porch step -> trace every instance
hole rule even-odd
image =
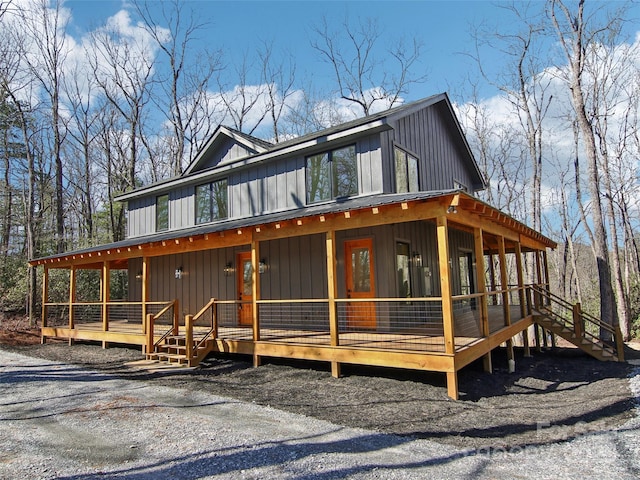
[[[207,343],[199,348],[196,347],[202,339],[197,337],[193,339],[193,356],[190,360],[186,353],[187,350],[186,339],[184,335],[173,335],[165,338],[163,343],[157,346],[157,351],[146,354],[146,360],[161,362],[168,364],[175,364],[194,367],[209,353],[211,346]]]

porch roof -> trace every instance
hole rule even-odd
[[[239,236],[244,229],[256,227],[257,232],[261,226],[267,227],[275,225],[278,230],[283,222],[299,221],[307,218],[361,211],[374,208],[415,203],[435,203],[448,205],[455,214],[460,208],[466,214],[452,219],[452,223],[470,226],[495,225],[531,239],[544,247],[555,248],[557,243],[473,196],[459,190],[444,190],[396,194],[384,194],[356,197],[310,206],[301,207],[296,209],[216,222],[184,229],[171,230],[63,253],[30,260],[32,266],[44,265],[54,268],[62,268],[77,264],[89,267],[93,264],[97,267],[105,261],[121,262],[122,267],[126,267],[126,259],[147,255],[148,248],[161,247],[162,251],[155,251],[153,255],[169,254],[189,250],[189,248],[172,249],[166,247],[170,241],[178,245],[182,242],[193,243],[194,238],[206,238],[212,234],[219,234],[221,238],[228,232],[236,232]],[[230,245],[229,241],[209,244],[209,249]],[[243,241],[231,243],[236,245],[250,243],[250,236]],[[410,221],[392,218],[392,222]]]

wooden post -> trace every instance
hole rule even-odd
[[[259,271],[260,245],[258,241],[252,239],[251,246],[252,278],[252,293],[253,339],[254,343],[260,341],[260,332],[258,304],[257,302],[260,298],[260,278]],[[261,362],[260,356],[253,354],[253,363],[254,367],[260,366]]]
[[[453,310],[452,290],[451,283],[451,270],[449,262],[448,231],[447,219],[445,215],[437,217],[437,229],[438,257],[440,278],[442,305],[443,323],[445,350],[447,354],[455,354],[455,340]]]
[[[480,297],[481,329],[481,334],[487,338],[490,334],[490,330],[488,316],[488,298],[486,290],[484,256],[483,233],[482,228],[474,228],[474,238],[476,265],[476,272],[478,292],[482,292],[482,297]],[[492,357],[490,351],[483,356],[483,365],[486,372],[492,373]]]
[[[149,259],[145,255],[142,259],[142,283],[141,287],[142,315],[142,323],[143,327],[142,329],[143,333],[146,333],[146,324],[145,320],[147,317],[148,310],[147,303],[149,300]]]
[[[506,255],[504,237],[498,237],[498,243],[500,267],[501,288],[502,292],[504,316],[504,325],[507,326],[511,325],[510,310],[510,305],[508,288],[508,278],[506,266]]]
[[[541,330],[538,324],[536,323],[534,324],[535,342],[535,347],[537,352],[541,352],[540,334],[540,330]]]
[[[145,322],[146,326],[147,344],[146,352],[148,356],[148,354],[153,353],[155,340],[154,335],[154,322],[155,320],[153,314],[148,313]]]
[[[102,317],[103,331],[106,332],[109,330],[109,314],[108,303],[110,299],[110,270],[108,261],[104,261],[103,264],[101,279],[102,301]],[[102,348],[108,348],[108,342],[104,340],[102,342]]]
[[[337,284],[336,279],[336,260],[335,237],[335,231],[331,230],[326,233],[326,250],[328,301],[330,337],[332,346],[339,346],[339,329],[337,312],[336,307]],[[340,377],[341,373],[341,366],[339,362],[335,361],[331,361],[331,368],[332,376],[336,378]]]
[[[173,330],[172,334],[175,336],[179,336],[179,317],[180,313],[179,304],[179,300],[175,299],[173,303]]]
[[[188,363],[188,367],[192,365],[193,349],[193,315],[189,314],[185,316],[185,339],[186,355]]]
[[[41,325],[43,328],[47,326],[47,309],[49,286],[49,270],[46,264],[43,268],[42,289],[42,314]],[[41,343],[44,344],[46,343],[46,338],[41,333]]]
[[[218,330],[219,326],[218,321],[218,306],[217,302],[214,301],[213,305],[212,306],[212,323],[213,335],[214,339],[218,339]]]
[[[446,372],[447,382],[447,390],[448,396],[454,400],[458,400],[459,398],[458,386],[457,371],[451,372]]]
[[[583,336],[584,334],[582,315],[581,308],[581,303],[576,303],[573,307],[572,315],[574,326],[574,331],[575,335],[579,338]]]
[[[73,330],[75,328],[74,309],[74,304],[76,300],[76,271],[75,266],[71,266],[70,273],[70,279],[69,302],[69,329]],[[73,339],[69,338],[68,342],[71,346],[73,343]]]
[[[525,290],[524,274],[523,265],[522,250],[520,242],[516,242],[515,247],[516,264],[518,285],[519,291],[518,290],[521,318],[527,317],[527,310]],[[522,336],[524,352],[524,357],[531,357],[530,351],[528,329],[522,330]]]

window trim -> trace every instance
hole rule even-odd
[[[356,143],[349,144],[334,148],[330,150],[326,150],[305,156],[305,195],[306,205],[310,205],[333,201],[360,195],[360,170],[358,162],[358,152]],[[330,197],[312,201],[310,197],[311,191],[309,187],[309,161],[311,158],[324,156],[327,155],[329,190]],[[338,186],[336,167],[337,161],[334,161],[334,152],[353,148],[354,157],[353,160],[355,167],[355,191],[344,195],[339,195],[337,191]]]

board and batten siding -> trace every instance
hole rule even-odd
[[[306,155],[301,154],[281,158],[265,163],[259,163],[246,168],[231,171],[226,177],[228,182],[228,206],[229,218],[243,218],[275,212],[303,208],[306,203],[306,194],[305,169]],[[360,194],[366,195],[383,192],[382,167],[382,160],[379,134],[365,136],[356,142]],[[169,192],[169,230],[189,228],[195,225],[195,188],[197,184],[186,184],[187,178],[185,184]],[[155,207],[157,194],[146,197],[129,200],[128,228],[129,238],[155,233]]]
[[[435,105],[420,110],[397,120],[393,123],[393,130],[382,133],[385,163],[383,167],[385,178],[385,192],[395,192],[395,163],[393,151],[395,145],[418,157],[419,162],[420,190],[425,191],[453,189],[455,181],[467,187],[469,192],[473,192],[473,180],[469,171],[470,166],[466,164],[463,152],[455,134],[457,128],[443,111],[447,107],[443,105]]]

